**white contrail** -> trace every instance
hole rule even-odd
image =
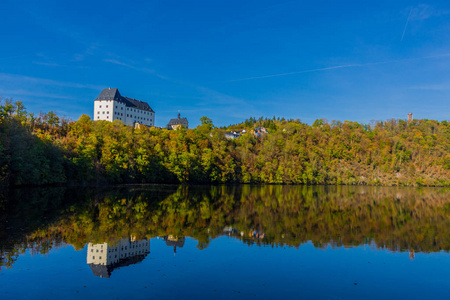
[[[411,8],[407,19],[405,25],[404,30],[402,35],[401,40],[402,41],[406,32],[407,26],[412,12],[413,8]]]
[[[419,60],[424,59],[428,59],[446,57],[450,56],[450,52],[445,54],[433,55],[429,56],[425,56],[413,58],[409,58],[396,60],[383,61],[377,62],[373,62],[358,64],[350,64],[328,67],[321,68],[299,71],[267,75],[259,76],[244,78],[229,80],[226,82],[233,82],[250,80],[267,78],[284,76],[291,75],[315,72],[330,70],[343,68],[362,67],[374,65],[386,64],[391,63],[397,63],[401,62]]]
[[[360,65],[354,64],[350,64],[348,65],[343,65],[330,67],[320,68],[316,69],[299,71],[284,73],[268,75],[253,77],[230,80],[228,81],[242,81],[246,80],[259,79],[266,78],[283,76],[290,75],[306,73],[313,72],[342,68],[355,67]]]

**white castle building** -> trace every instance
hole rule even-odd
[[[111,246],[107,243],[97,244],[89,243],[87,250],[87,263],[91,268],[93,272],[96,276],[109,278],[113,270],[117,268],[126,266],[137,263],[143,260],[150,251],[150,241],[146,239],[138,241],[130,238],[123,238],[116,246]]]
[[[138,100],[122,96],[120,94],[117,88],[109,88],[103,90],[94,102],[94,116],[93,120],[104,120],[108,121],[121,120],[126,126],[134,126],[138,123],[148,126],[154,126],[155,118],[155,113],[149,105],[148,103]]]

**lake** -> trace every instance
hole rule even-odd
[[[230,299],[364,299],[450,299],[450,189],[435,188],[316,186],[202,186],[134,185],[105,188],[62,188],[16,189],[0,195],[0,299],[68,299],[108,297],[114,299]]]

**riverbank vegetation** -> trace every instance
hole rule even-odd
[[[37,114],[28,113],[21,102],[3,101],[0,105],[0,183],[2,187],[30,185],[65,184],[145,183],[247,183],[282,184],[380,185],[393,186],[450,186],[450,124],[446,121],[414,120],[409,123],[403,120],[376,121],[368,125],[349,121],[344,122],[317,120],[311,126],[296,120],[251,118],[242,123],[225,128],[216,128],[210,119],[205,117],[201,119],[202,124],[193,129],[171,131],[166,129],[141,127],[137,129],[125,126],[121,121],[93,121],[86,115],[81,116],[78,121],[70,121],[59,117],[53,112]],[[225,139],[226,130],[244,130],[248,132],[235,139]],[[250,131],[259,126],[267,128],[268,133],[257,137]]]

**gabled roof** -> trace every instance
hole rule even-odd
[[[94,275],[98,277],[109,278],[113,269],[111,266],[102,265],[98,264],[89,264],[89,266],[91,269]]]
[[[186,118],[181,118],[179,119],[171,119],[169,122],[168,126],[172,125],[176,125],[185,124],[188,122]]]
[[[130,98],[121,96],[117,88],[106,88],[108,89],[103,89],[99,96],[94,100],[114,100],[123,103],[128,107],[133,108],[154,112],[147,102],[143,102],[143,101]]]
[[[168,127],[175,125],[183,125],[188,126],[188,120],[186,118],[182,118],[180,117],[180,113],[178,113],[178,118],[176,119],[171,119],[168,124],[167,127]]]
[[[117,88],[106,88],[108,89],[103,89],[99,96],[94,100],[114,100],[119,101],[123,98],[120,94]]]
[[[126,97],[122,97],[125,99],[126,103],[125,103],[127,107],[137,108],[143,110],[145,110],[153,112],[153,111],[149,105],[149,104],[140,100],[138,100]]]

